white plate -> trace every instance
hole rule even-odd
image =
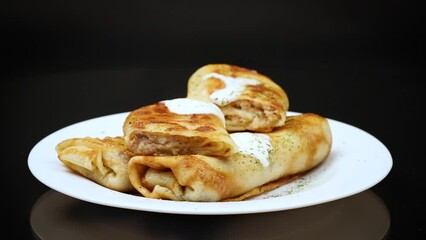
[[[122,124],[129,113],[125,112],[96,118],[74,124],[59,130],[49,135],[36,144],[31,151],[28,158],[28,165],[31,172],[40,182],[57,191],[78,199],[102,205],[145,211],[182,214],[209,215],[242,214],[278,211],[299,208],[323,203],[347,197],[371,188],[385,178],[392,168],[392,157],[389,151],[380,141],[370,134],[358,128],[332,119],[328,119],[332,130],[333,144],[329,157],[319,166],[300,179],[269,192],[248,200],[236,202],[184,202],[152,199],[110,190],[71,171],[60,162],[55,151],[55,146],[62,140],[74,137],[94,137],[117,136],[122,135]],[[297,115],[297,112],[290,112],[289,115]]]

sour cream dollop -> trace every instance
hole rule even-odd
[[[161,101],[169,110],[171,112],[178,114],[213,114],[219,117],[225,127],[225,118],[223,113],[219,107],[213,103],[208,102],[204,101],[186,98],[178,98],[174,99]]]
[[[239,148],[239,152],[243,154],[251,155],[258,159],[264,167],[269,167],[269,153],[273,148],[271,142],[271,137],[266,134],[260,133],[240,132],[237,133],[231,133],[230,135],[233,140]]]
[[[225,88],[217,90],[210,95],[210,99],[219,106],[223,106],[228,104],[236,100],[242,92],[247,85],[256,85],[260,84],[259,80],[239,77],[235,78],[216,73],[210,73],[205,75],[202,79],[205,80],[211,78],[216,78],[222,80],[225,84]]]

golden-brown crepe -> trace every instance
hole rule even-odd
[[[103,139],[87,137],[85,138],[75,138],[67,139],[56,145],[56,150],[59,159],[64,165],[85,177],[101,185],[110,189],[122,192],[126,192],[135,191],[129,180],[127,170],[127,166],[129,159],[134,155],[125,148],[123,137],[106,137]]]
[[[208,64],[195,71],[188,80],[187,97],[193,99],[197,99],[207,101],[214,103],[220,107],[224,114],[226,119],[226,129],[229,131],[245,131],[270,132],[274,127],[278,127],[284,125],[286,117],[286,113],[289,107],[289,102],[288,97],[285,91],[268,77],[259,73],[256,71],[229,64]]]
[[[212,103],[186,98],[176,98],[178,99],[167,100],[142,107],[131,112],[127,117],[123,126],[125,142],[129,150],[139,155],[166,155],[197,154],[213,156],[229,156],[237,150],[236,146],[229,134],[225,128],[225,122],[223,114],[217,106]]]
[[[215,157],[200,155],[154,156],[136,156],[131,158],[128,165],[129,178],[132,184],[144,197],[175,200],[180,201],[207,201],[242,200],[280,186],[296,178],[301,174],[312,169],[326,159],[330,151],[332,142],[331,131],[327,119],[316,114],[308,113],[300,115],[288,117],[285,125],[276,129],[270,133],[254,133],[244,132],[230,134],[239,148],[238,152],[229,157]]]

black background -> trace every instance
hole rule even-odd
[[[32,147],[45,136],[72,123],[104,115],[133,110],[137,107],[160,100],[185,96],[187,78],[198,68],[209,63],[231,63],[256,70],[270,77],[286,90],[290,99],[290,111],[314,112],[358,127],[372,134],[387,146],[393,156],[393,168],[384,180],[372,188],[384,201],[391,214],[391,225],[387,239],[419,239],[425,236],[424,219],[426,212],[424,202],[424,121],[422,116],[424,89],[421,83],[424,78],[424,17],[420,7],[413,1],[198,1],[61,1],[4,1],[0,3],[2,63],[1,81],[3,142],[2,151],[3,218],[6,222],[5,230],[17,238],[27,239],[32,237],[29,221],[31,207],[38,197],[49,189],[32,176],[27,166],[27,157]]]

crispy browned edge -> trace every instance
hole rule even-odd
[[[240,201],[248,199],[248,198],[257,196],[277,188],[281,186],[289,183],[299,178],[304,174],[302,173],[298,173],[300,174],[295,174],[283,177],[260,186],[253,189],[239,196],[235,197],[229,198],[222,200],[223,202]]]

